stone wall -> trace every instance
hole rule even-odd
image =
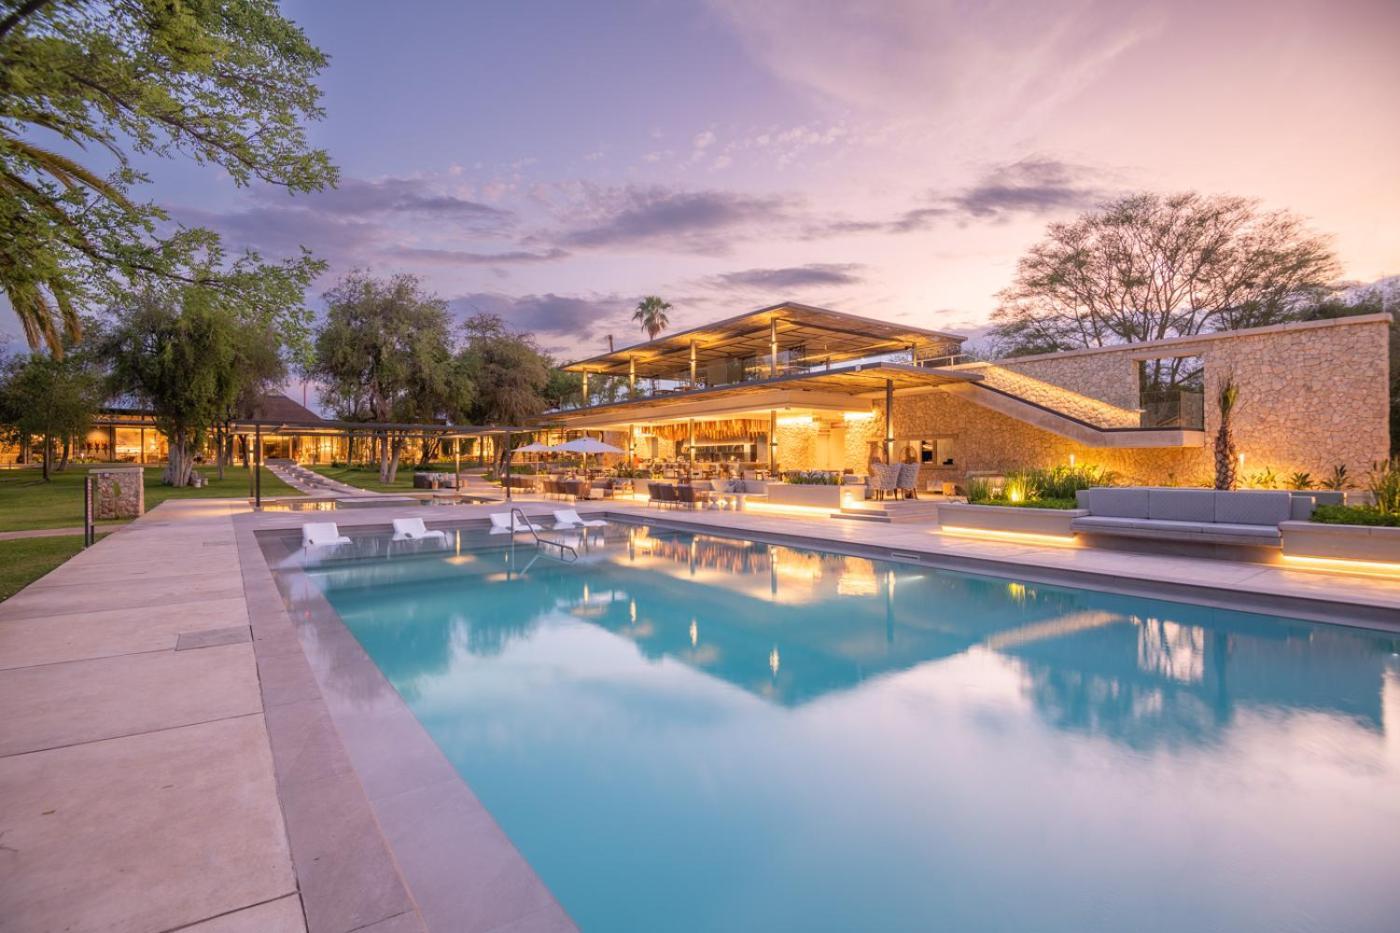
[[[144,514],[144,471],[139,467],[93,469],[90,474],[95,481],[94,500],[94,520],[101,520],[137,518]]]
[[[1388,316],[1371,316],[1279,326],[1105,349],[1046,355],[998,362],[994,367],[1123,409],[1136,408],[1139,360],[1176,355],[1203,357],[1206,377],[1206,447],[1186,450],[1132,450],[1116,452],[1080,445],[941,392],[896,398],[895,433],[898,439],[946,435],[956,437],[963,471],[1063,464],[1072,451],[1080,463],[1099,463],[1139,482],[1207,482],[1213,473],[1212,441],[1219,421],[1214,401],[1225,376],[1232,373],[1241,389],[1234,427],[1237,448],[1245,455],[1245,476],[1267,468],[1282,480],[1295,471],[1309,472],[1318,480],[1342,463],[1357,480],[1388,453]],[[1014,382],[998,373],[989,380],[1015,393]],[[988,364],[969,364],[959,368],[989,372]],[[1038,396],[1030,400],[1056,408],[1051,400]]]

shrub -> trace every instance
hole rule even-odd
[[[1243,484],[1246,488],[1261,489],[1276,489],[1278,485],[1278,480],[1273,470],[1269,466],[1248,475],[1245,479]]]
[[[1386,513],[1373,506],[1319,505],[1314,509],[1311,520],[1318,523],[1400,527],[1400,513]]]
[[[980,478],[973,478],[968,481],[967,488],[967,498],[970,503],[989,503],[993,497],[993,489],[991,484],[988,480]]]
[[[1347,468],[1345,464],[1338,464],[1333,467],[1331,472],[1326,478],[1322,480],[1320,485],[1327,490],[1340,491],[1350,486]]]
[[[839,485],[841,481],[841,474],[834,471],[811,470],[807,471],[791,471],[784,474],[784,481],[790,484],[799,485]]]
[[[1291,473],[1287,480],[1288,488],[1294,490],[1306,490],[1314,488],[1316,485],[1312,479],[1310,473],[1302,471]]]
[[[1016,504],[1040,498],[1041,490],[1038,483],[1038,474],[1044,471],[1026,470],[1007,473],[1001,496],[1009,503]]]
[[[1394,517],[1400,516],[1400,456],[1390,460],[1378,462],[1368,475],[1368,489],[1373,498],[1375,508],[1383,514]]]

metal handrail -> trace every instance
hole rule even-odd
[[[560,541],[541,537],[527,517],[519,507],[513,507],[510,512],[512,525],[515,526],[515,516],[518,515],[526,528],[531,534],[538,549],[543,543],[559,548],[560,552],[559,559],[564,562],[564,553],[572,554],[572,558],[565,562],[575,562],[578,558],[577,552],[572,546]]]

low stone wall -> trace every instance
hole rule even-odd
[[[141,517],[144,513],[144,470],[139,467],[121,467],[117,468],[94,469],[90,472],[95,484],[93,510],[95,520],[131,519]]]
[[[769,504],[810,507],[829,508],[834,511],[840,509],[842,488],[858,488],[833,485],[812,485],[769,482],[766,489]]]
[[[1283,553],[1288,556],[1381,562],[1400,564],[1400,527],[1345,525],[1303,521],[1288,521],[1279,525],[1283,535]]]

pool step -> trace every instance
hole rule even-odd
[[[830,513],[832,518],[854,521],[889,524],[898,523],[915,523],[932,524],[937,522],[938,506],[937,501],[917,500],[899,500],[895,501],[866,502],[859,506],[842,507],[839,512]]]

